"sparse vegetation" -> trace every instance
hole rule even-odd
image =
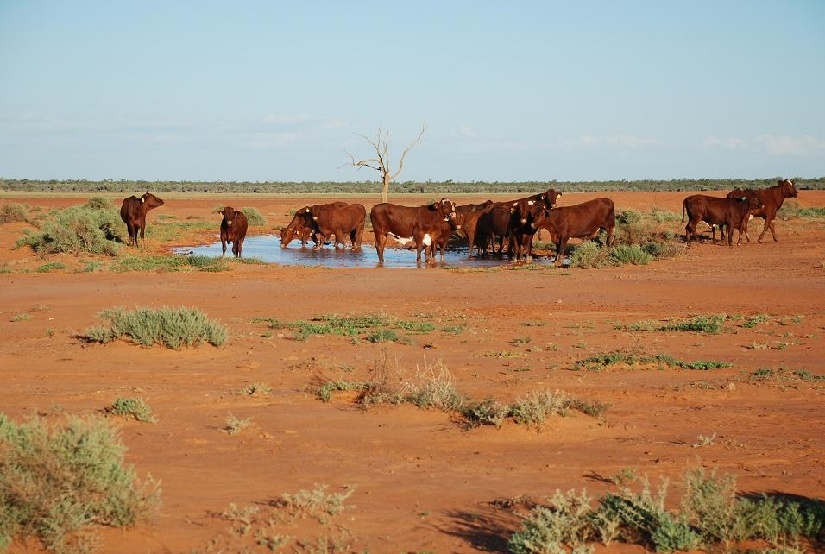
[[[628,369],[660,369],[675,368],[697,370],[707,370],[731,367],[731,363],[716,361],[682,361],[667,355],[641,355],[621,351],[609,353],[594,355],[576,362],[571,369],[577,370],[600,371],[612,367]]]
[[[244,419],[240,419],[230,412],[229,412],[225,419],[225,424],[223,431],[230,435],[238,434],[251,425],[251,418]]]
[[[410,340],[406,335],[418,335],[427,334],[437,329],[435,325],[427,321],[407,320],[400,319],[384,314],[372,314],[361,316],[342,316],[335,314],[324,314],[305,321],[284,322],[273,318],[259,318],[254,322],[264,322],[272,329],[286,329],[294,332],[291,338],[298,340],[305,340],[316,335],[333,335],[356,338],[372,343],[395,342],[408,343]],[[399,331],[406,333],[400,336]]]
[[[148,405],[142,398],[128,398],[120,397],[115,400],[113,404],[105,409],[105,412],[125,418],[132,418],[138,421],[150,423],[156,423],[157,419]]]
[[[134,469],[123,462],[125,449],[115,429],[107,422],[98,418],[70,418],[52,426],[39,419],[17,424],[0,413],[0,550],[8,549],[14,539],[37,538],[47,550],[59,552],[87,552],[96,542],[88,528],[94,525],[125,527],[152,517],[160,501],[160,486],[150,476],[143,482],[137,479]]]
[[[0,223],[24,222],[28,221],[29,213],[29,206],[17,203],[7,203],[0,206]]]
[[[97,316],[109,322],[109,327],[98,326],[87,329],[84,337],[91,342],[106,343],[126,337],[132,341],[143,346],[152,346],[157,344],[176,349],[186,346],[195,346],[203,341],[220,347],[228,338],[228,330],[218,323],[208,319],[204,313],[197,309],[184,307],[176,308],[165,307],[161,309],[139,308],[129,311],[121,307],[101,311]]]
[[[608,546],[614,541],[640,545],[658,552],[692,551],[697,549],[734,551],[737,545],[745,541],[762,541],[775,547],[804,548],[805,541],[816,543],[825,529],[825,505],[822,501],[772,495],[737,495],[735,488],[736,481],[733,475],[717,476],[715,470],[707,475],[703,468],[687,471],[683,481],[684,495],[678,512],[666,509],[668,485],[667,479],[654,491],[646,477],[640,480],[641,490],[634,491],[622,481],[617,483],[618,491],[604,495],[595,506],[585,490],[564,492],[558,491],[544,504],[534,507],[525,517],[521,529],[509,539],[509,547],[513,553],[592,552],[596,540]]]
[[[192,270],[211,272],[229,271],[232,261],[224,258],[198,255],[178,255],[158,256],[129,255],[120,257],[114,261],[111,267],[114,272],[149,271],[168,272]]]
[[[16,247],[30,247],[39,254],[69,253],[74,254],[88,253],[114,256],[119,253],[119,242],[123,242],[125,228],[116,209],[107,199],[92,198],[85,205],[50,211],[42,220],[33,221],[39,228],[38,232],[24,230],[23,235],[16,243]]]

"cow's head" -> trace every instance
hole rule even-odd
[[[544,204],[547,209],[550,209],[557,204],[560,196],[562,196],[562,192],[553,190],[555,189],[550,188],[543,195]]]
[[[140,199],[142,204],[147,211],[158,207],[164,205],[164,201],[160,198],[154,195],[147,191]]]
[[[533,198],[522,198],[513,203],[511,211],[517,216],[521,225],[526,225],[534,219],[536,213],[546,210],[544,200],[537,200]]]
[[[443,216],[444,221],[448,222],[453,229],[460,229],[461,225],[457,218],[456,209],[454,202],[446,198],[442,198],[432,206]]]
[[[798,194],[797,188],[791,179],[779,179],[778,182],[778,186],[780,186],[782,193],[785,198],[796,198]]]

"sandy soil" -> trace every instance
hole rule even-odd
[[[143,397],[158,418],[157,424],[120,421],[129,464],[162,482],[163,506],[154,521],[126,530],[102,530],[101,552],[231,552],[255,548],[255,531],[289,536],[320,546],[326,540],[360,552],[446,552],[503,551],[530,499],[540,502],[559,489],[586,489],[594,497],[613,488],[611,478],[629,472],[674,482],[669,499],[678,504],[680,477],[696,466],[736,475],[739,490],[825,498],[824,379],[802,378],[825,374],[825,224],[821,219],[776,222],[779,240],[733,248],[702,242],[678,257],[648,265],[600,269],[516,268],[505,262],[497,269],[335,269],[236,264],[226,273],[152,273],[74,272],[94,258],[62,256],[44,260],[13,245],[27,224],[0,224],[0,345],[0,410],[13,418],[98,413],[119,397]],[[382,367],[405,380],[446,367],[464,397],[508,403],[535,391],[557,391],[609,406],[600,418],[577,412],[549,419],[541,431],[514,422],[465,430],[449,413],[406,406],[358,407],[351,394],[337,393],[329,404],[319,400],[311,389],[326,380],[367,381]],[[100,321],[95,314],[108,307],[195,306],[230,329],[228,344],[187,349],[142,348],[125,342],[90,346],[77,336]],[[149,239],[146,252],[167,252],[170,246],[215,241],[219,232],[216,205],[255,206],[268,220],[267,228],[252,228],[251,234],[263,234],[290,221],[290,211],[319,198],[163,195],[167,204],[149,214],[149,227],[173,220],[215,220],[214,231],[161,244]],[[380,314],[435,324],[436,330],[399,343],[377,343],[329,335],[294,341],[291,331],[271,330],[256,317],[289,322],[330,314],[357,316]],[[272,502],[283,494],[327,485],[327,494],[354,488],[343,513],[328,524],[281,517]],[[600,371],[573,371],[575,361],[614,351],[728,362],[730,369],[701,370],[610,367]],[[715,314],[730,315],[722,334],[627,330],[629,326]],[[619,209],[680,211],[684,193],[608,193]],[[260,520],[245,537],[222,515],[231,505],[258,507]],[[88,195],[56,198],[2,194],[0,201],[50,207],[84,203]],[[801,206],[825,206],[825,192],[800,191]],[[228,414],[251,422],[238,434],[224,433]],[[37,274],[35,269],[52,260],[62,260],[69,269]],[[270,393],[251,395],[240,391],[252,384],[268,384]],[[615,546],[597,551],[643,552],[642,546]],[[597,195],[569,195],[561,203],[570,205]],[[742,325],[748,316],[763,315],[753,327]],[[487,199],[461,196],[460,203]],[[371,206],[375,199],[350,199]],[[426,199],[403,199],[412,206]]]

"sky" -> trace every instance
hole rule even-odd
[[[349,160],[374,158],[377,133],[387,139],[390,171],[397,171],[402,151],[424,130],[422,138],[408,153],[397,181],[550,181],[811,177],[825,176],[825,2],[818,0],[510,0],[231,0],[0,0],[0,177],[39,179],[118,179],[220,181],[377,181],[378,171],[353,168]]]

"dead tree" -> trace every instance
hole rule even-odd
[[[374,139],[367,136],[358,134],[373,146],[377,157],[363,160],[357,160],[353,155],[348,152],[347,153],[351,161],[351,166],[359,168],[365,167],[373,169],[377,171],[381,174],[382,184],[382,202],[386,203],[388,200],[388,191],[391,182],[397,178],[402,171],[406,155],[422,138],[426,129],[426,125],[423,125],[421,131],[413,142],[403,150],[397,169],[393,174],[391,167],[389,153],[389,131],[384,132],[379,128]]]

